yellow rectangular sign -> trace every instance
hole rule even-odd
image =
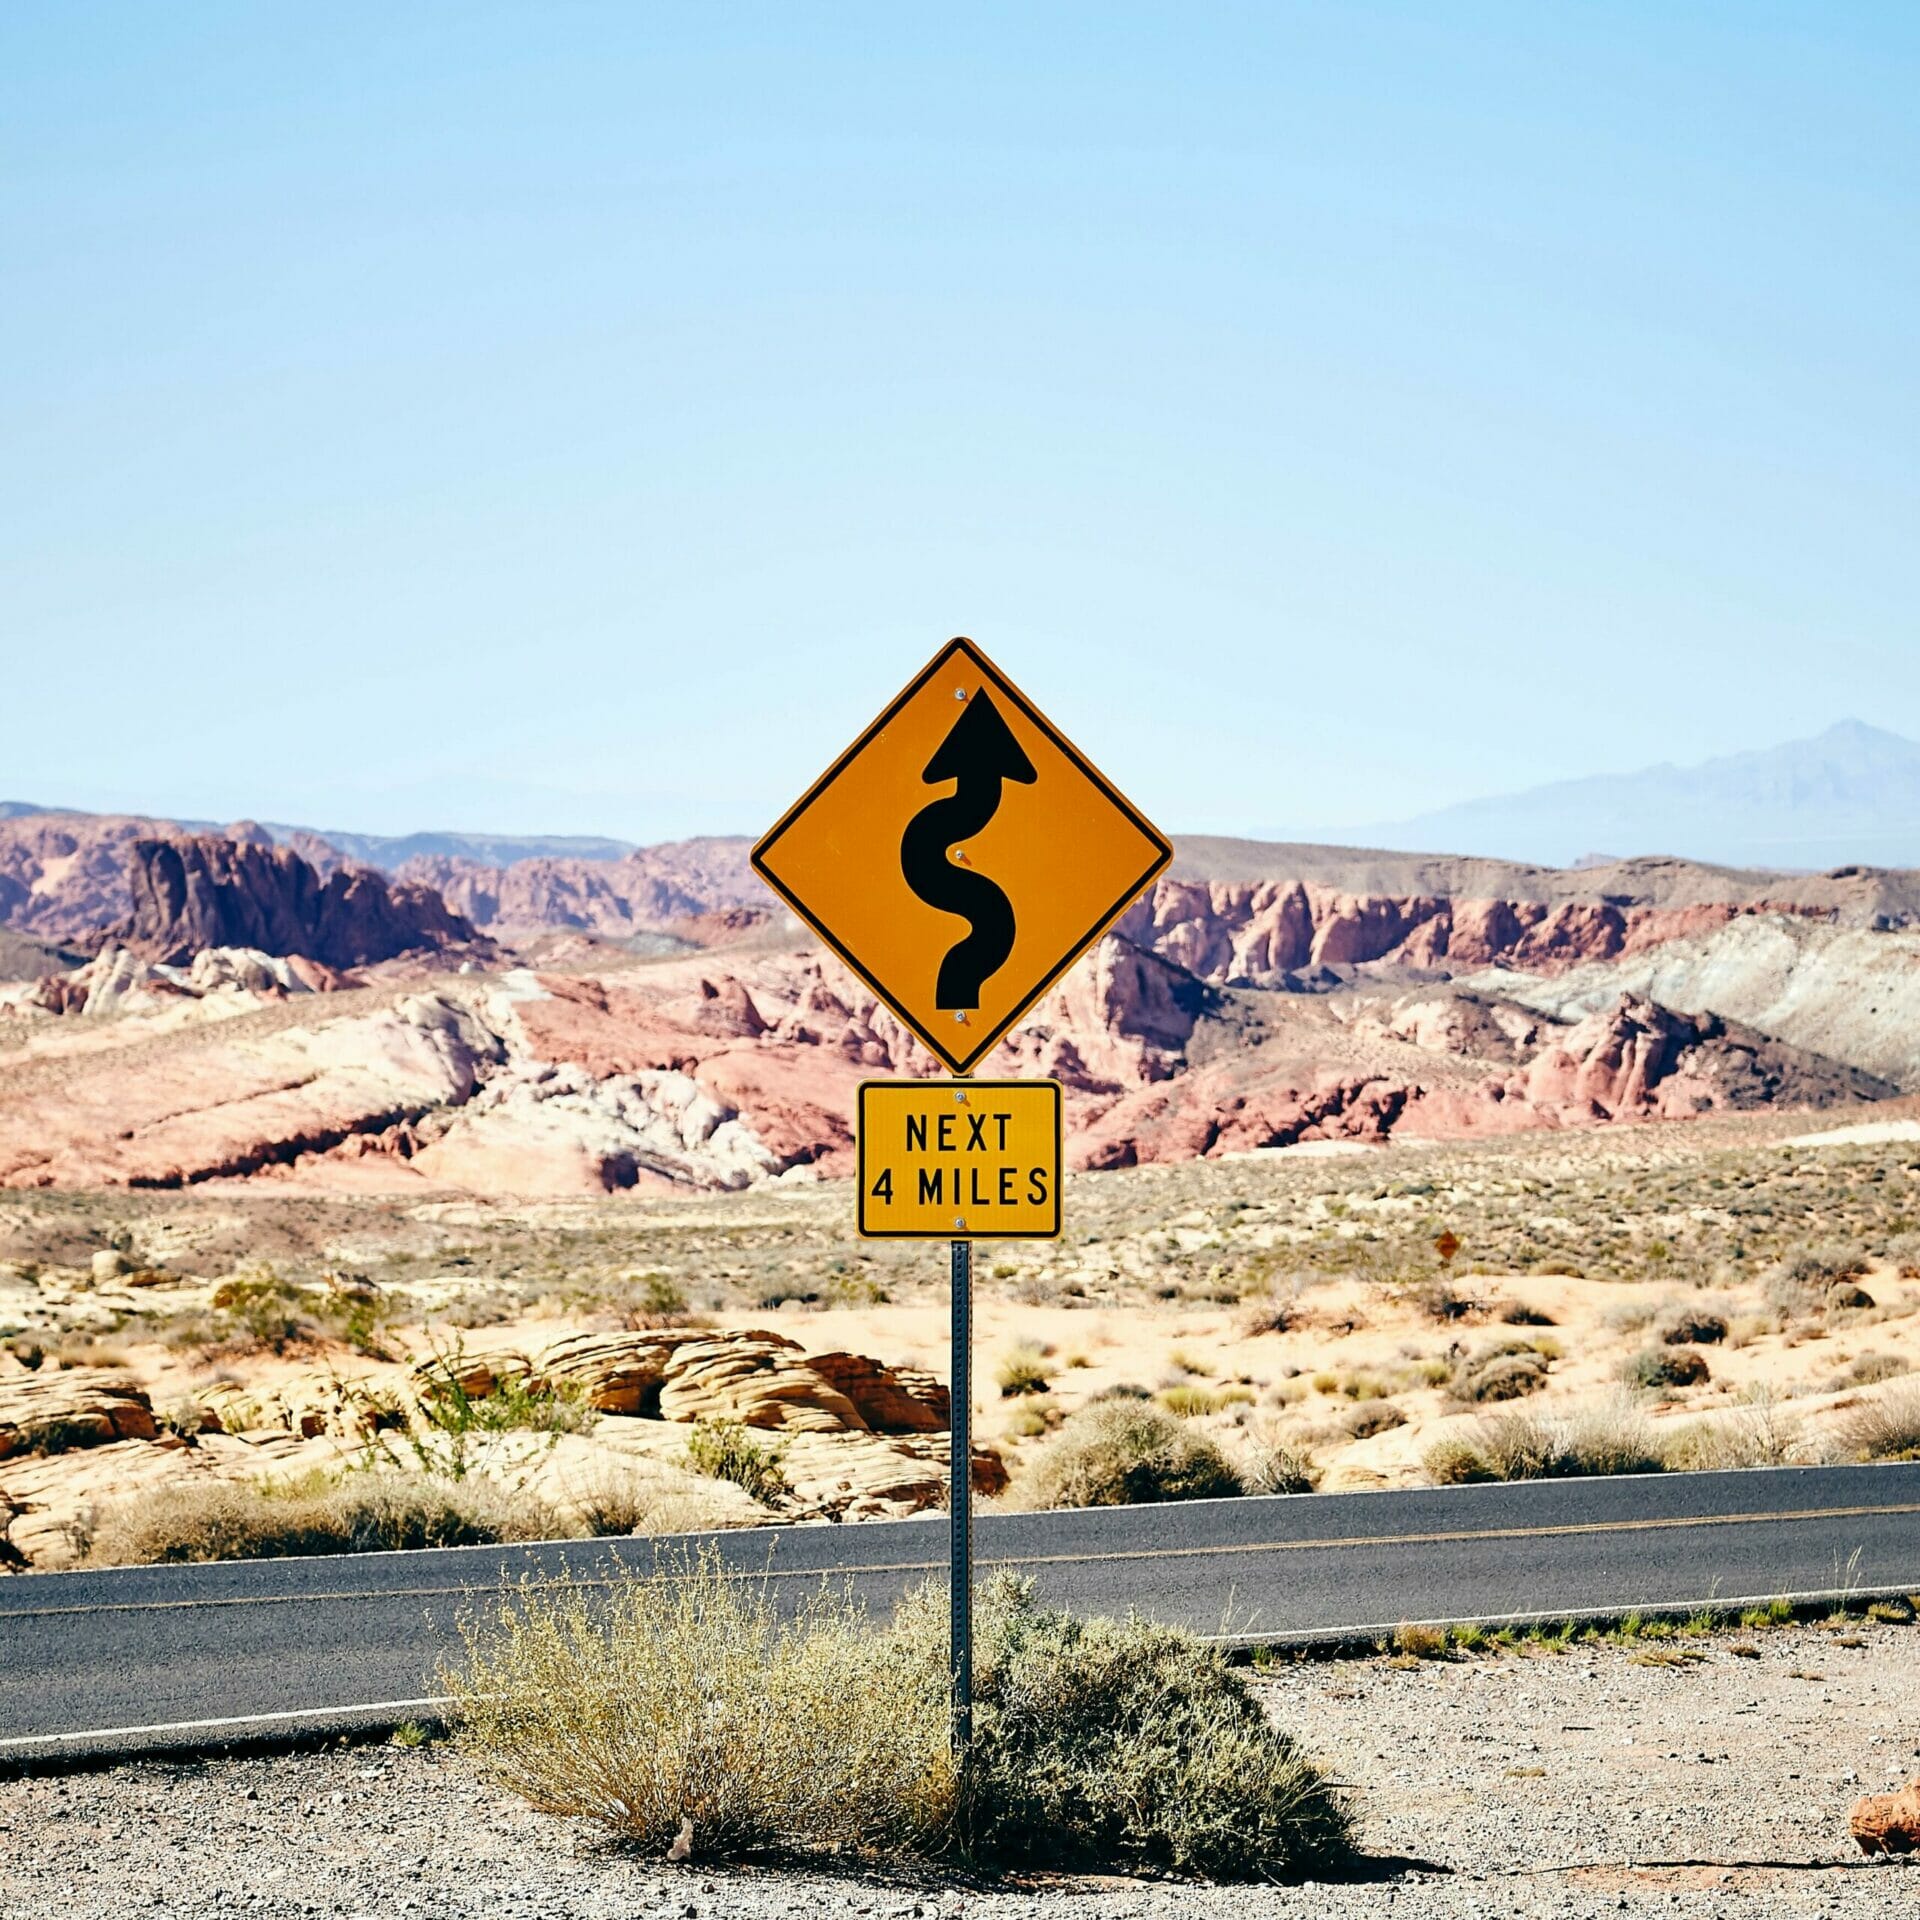
[[[858,1090],[858,1232],[865,1237],[990,1238],[1052,1238],[1061,1233],[1062,1098],[1057,1081],[983,1081],[864,1081]]]

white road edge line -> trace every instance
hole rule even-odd
[[[231,1717],[0,1738],[0,1749],[75,1741],[197,1731],[358,1714],[441,1707],[451,1704],[451,1696],[436,1696],[423,1698],[298,1709]]]

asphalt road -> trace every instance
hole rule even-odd
[[[1398,1622],[1496,1621],[1920,1588],[1920,1463],[1527,1483],[983,1517],[976,1526],[976,1561],[1033,1575],[1043,1598],[1081,1612],[1140,1612],[1238,1642],[1282,1642],[1390,1631]],[[457,1648],[453,1619],[528,1572],[602,1579],[649,1568],[687,1543],[628,1539],[20,1576],[0,1581],[0,1766],[385,1723],[432,1711],[437,1665]],[[759,1530],[717,1537],[730,1564],[766,1572],[781,1592],[834,1576],[875,1607],[945,1568],[944,1515],[901,1522]]]

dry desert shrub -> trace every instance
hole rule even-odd
[[[1003,1358],[996,1372],[996,1380],[1001,1397],[1008,1398],[1049,1392],[1053,1370],[1041,1350],[1028,1345],[1011,1349]]]
[[[1583,1477],[1665,1471],[1669,1463],[1660,1441],[1642,1415],[1628,1401],[1613,1400],[1565,1414],[1510,1414],[1485,1418],[1463,1433],[1445,1436],[1428,1448],[1423,1464],[1430,1480],[1441,1485],[1525,1479]]]
[[[1774,1264],[1762,1277],[1762,1288],[1768,1304],[1782,1314],[1815,1312],[1831,1304],[1849,1308],[1872,1303],[1857,1283],[1869,1271],[1869,1262],[1861,1247],[1852,1244],[1811,1249]]]
[[[1551,1358],[1556,1350],[1544,1338],[1530,1341],[1499,1341],[1461,1360],[1455,1370],[1454,1391],[1460,1399],[1477,1403],[1500,1402],[1524,1397],[1545,1387]]]
[[[1721,1315],[1696,1306],[1675,1308],[1660,1320],[1656,1330],[1661,1343],[1670,1346],[1716,1344],[1727,1340],[1729,1322]]]
[[[1136,1620],[1078,1620],[1034,1605],[1030,1584],[1001,1576],[982,1587],[976,1610],[975,1740],[964,1784],[948,1750],[945,1593],[929,1584],[879,1627],[827,1587],[797,1596],[784,1612],[766,1579],[729,1574],[710,1552],[606,1592],[564,1583],[524,1586],[488,1617],[463,1623],[466,1662],[444,1680],[464,1719],[460,1746],[486,1777],[547,1812],[591,1820],[650,1852],[679,1843],[696,1856],[841,1852],[927,1857],[954,1853],[987,1864],[1102,1864],[1227,1876],[1295,1874],[1340,1861],[1349,1846],[1350,1816],[1288,1737],[1273,1729],[1243,1681],[1191,1634]]]
[[[736,1484],[753,1498],[767,1505],[783,1498],[791,1491],[782,1463],[785,1449],[778,1443],[760,1442],[740,1421],[704,1415],[693,1422],[686,1442],[686,1465],[697,1473]]]
[[[1312,1492],[1318,1487],[1319,1473],[1310,1455],[1283,1439],[1271,1426],[1258,1425],[1249,1429],[1243,1440],[1235,1463],[1243,1490],[1250,1495],[1292,1495]]]
[[[1369,1400],[1361,1403],[1340,1417],[1339,1425],[1356,1441],[1406,1425],[1406,1415],[1389,1401]]]
[[[93,1566],[199,1562],[543,1540],[567,1531],[544,1503],[478,1478],[452,1482],[397,1472],[353,1473],[335,1482],[313,1479],[283,1484],[210,1480],[167,1488],[107,1507],[91,1526],[86,1559]]]
[[[1670,1464],[1677,1470],[1706,1471],[1743,1469],[1810,1463],[1817,1451],[1806,1435],[1804,1424],[1773,1388],[1757,1387],[1748,1389],[1738,1412],[1730,1416],[1690,1423],[1671,1435],[1667,1443]]]
[[[1036,1455],[1012,1488],[1008,1504],[1025,1510],[1126,1505],[1239,1495],[1242,1482],[1218,1447],[1164,1407],[1117,1399],[1093,1402],[1072,1416]]]
[[[1647,1390],[1685,1387],[1708,1381],[1710,1370],[1704,1356],[1692,1349],[1650,1346],[1630,1356],[1622,1362],[1619,1371],[1621,1380],[1629,1387]]]
[[[1864,1462],[1920,1460],[1920,1386],[1906,1384],[1878,1399],[1864,1402],[1852,1409],[1834,1431],[1835,1448],[1841,1458]]]
[[[946,1738],[947,1679],[944,1641],[911,1611],[877,1634],[846,1597],[824,1588],[801,1594],[783,1618],[768,1582],[731,1575],[711,1552],[606,1593],[564,1582],[528,1586],[504,1600],[492,1617],[462,1622],[466,1661],[445,1679],[464,1723],[459,1742],[485,1776],[545,1812],[592,1820],[648,1851],[662,1854],[691,1821],[690,1846],[703,1857],[834,1848],[936,1852],[950,1841],[956,1787]]]

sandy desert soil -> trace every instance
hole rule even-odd
[[[1230,1452],[1261,1436],[1310,1454],[1326,1489],[1418,1483],[1434,1441],[1514,1404],[1472,1398],[1474,1364],[1502,1345],[1530,1347],[1540,1366],[1525,1408],[1553,1412],[1607,1402],[1634,1356],[1692,1355],[1705,1377],[1639,1395],[1661,1433],[1707,1419],[1817,1458],[1861,1402],[1898,1391],[1920,1367],[1920,1148],[1910,1125],[1831,1129],[1804,1145],[1805,1119],[1754,1117],[1466,1145],[1285,1152],[1075,1177],[1060,1242],[983,1244],[978,1262],[976,1430],[1016,1471],[1077,1406],[1118,1387],[1169,1396]],[[285,1476],[338,1467],[356,1436],[276,1430],[288,1407],[337,1399],[337,1384],[392,1395],[420,1357],[451,1348],[536,1350],[572,1331],[648,1325],[661,1298],[717,1330],[773,1329],[813,1354],[847,1349],[947,1376],[944,1246],[856,1241],[844,1182],[739,1195],[518,1202],[105,1193],[9,1195],[0,1215],[0,1370],[81,1368],[146,1390],[157,1416],[224,1392],[278,1405],[213,1462],[173,1453],[175,1464]],[[69,1478],[75,1503],[102,1498],[105,1455],[0,1464],[0,1479],[29,1485],[15,1538],[37,1542],[35,1564],[61,1563],[49,1529]],[[212,1304],[235,1275],[283,1281],[303,1334],[264,1342]],[[1857,1257],[1861,1305],[1781,1292],[1779,1265],[1819,1248]],[[1023,1352],[1041,1390],[1003,1395],[998,1371]],[[1720,1324],[1675,1345],[1661,1337],[1686,1315]],[[135,1273],[100,1279],[93,1257],[115,1246]]]
[[[1392,1665],[1377,1659],[1279,1668],[1261,1683],[1271,1712],[1350,1786],[1368,1859],[1353,1884],[1291,1887],[1209,1887],[1111,1878],[972,1883],[949,1875],[677,1867],[622,1854],[479,1783],[452,1748],[357,1747],[317,1754],[129,1766],[95,1774],[0,1783],[0,1909],[23,1920],[134,1913],[175,1920],[239,1913],[262,1916],[541,1913],[562,1920],[974,1915],[997,1920],[1239,1920],[1239,1916],[1328,1916],[1332,1920],[1639,1915],[1864,1920],[1909,1913],[1920,1903],[1920,1866],[1862,1861],[1845,1831],[1849,1804],[1920,1769],[1920,1627],[1856,1622],[1844,1628],[1792,1627],[1685,1642],[1613,1644]]]

